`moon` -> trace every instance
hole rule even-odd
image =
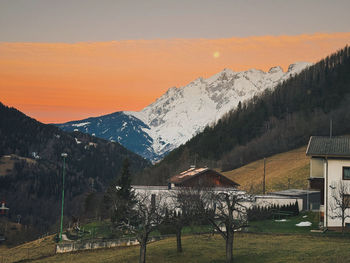
[[[220,52],[219,51],[215,51],[213,54],[214,59],[215,58],[219,58],[220,56]]]

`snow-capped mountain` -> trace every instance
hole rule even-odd
[[[57,126],[66,131],[78,131],[91,134],[92,135],[109,140],[118,142],[128,149],[150,160],[158,159],[158,155],[154,153],[152,146],[153,140],[144,130],[149,130],[149,127],[145,123],[131,115],[127,115],[122,112],[116,112],[111,114],[105,115],[98,117],[92,117],[84,120],[68,122],[63,124],[56,124]]]
[[[189,140],[197,133],[201,131],[209,124],[219,119],[230,110],[236,107],[239,101],[244,101],[260,93],[266,89],[272,89],[279,83],[300,72],[312,64],[304,62],[299,62],[289,66],[288,71],[284,72],[280,66],[271,68],[268,72],[254,69],[241,72],[235,72],[229,69],[224,70],[207,79],[199,78],[190,83],[186,86],[178,88],[174,87],[170,89],[153,103],[138,112],[131,111],[117,112],[112,114],[57,125],[63,129],[72,131],[76,129],[104,138],[117,141],[129,149],[152,161],[156,161],[164,156],[168,152]]]

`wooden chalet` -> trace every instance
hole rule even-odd
[[[210,187],[233,188],[238,188],[239,184],[228,178],[216,171],[208,168],[198,168],[192,167],[185,171],[170,178],[170,185],[177,187],[193,187],[197,186]]]

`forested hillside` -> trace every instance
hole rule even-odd
[[[329,56],[279,85],[275,89],[266,91],[260,96],[239,104],[237,108],[230,112],[214,125],[209,127],[182,146],[172,152],[161,162],[152,168],[146,169],[143,173],[139,183],[164,184],[171,175],[186,168],[191,164],[206,165],[213,167],[219,167],[224,171],[233,169],[256,160],[305,145],[311,135],[328,135],[330,119],[333,119],[333,135],[345,134],[350,132],[350,49],[347,45],[345,48]]]
[[[7,107],[0,103],[0,158],[2,155],[0,166],[5,164],[6,160],[11,160],[12,168],[0,175],[0,199],[5,200],[10,210],[10,218],[15,221],[20,214],[22,223],[40,227],[42,231],[49,229],[59,219],[62,182],[62,174],[63,160],[60,153],[67,153],[66,163],[65,204],[65,211],[67,218],[73,216],[81,217],[87,193],[104,191],[114,177],[118,176],[123,160],[129,158],[131,165],[130,170],[134,173],[149,165],[148,161],[122,147],[120,144],[111,142],[78,132],[67,133],[52,125],[43,124],[27,116],[15,109]]]

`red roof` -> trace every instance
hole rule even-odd
[[[197,168],[191,167],[191,168],[174,176],[170,178],[170,182],[176,184],[178,184],[195,177],[208,171],[211,171],[220,176],[225,178],[225,179],[238,186],[239,184],[226,177],[220,173],[214,170],[207,168]]]
[[[206,168],[193,168],[193,167],[181,173],[170,178],[170,182],[173,183],[180,183],[191,178],[195,177],[195,176],[208,170],[210,169]]]

